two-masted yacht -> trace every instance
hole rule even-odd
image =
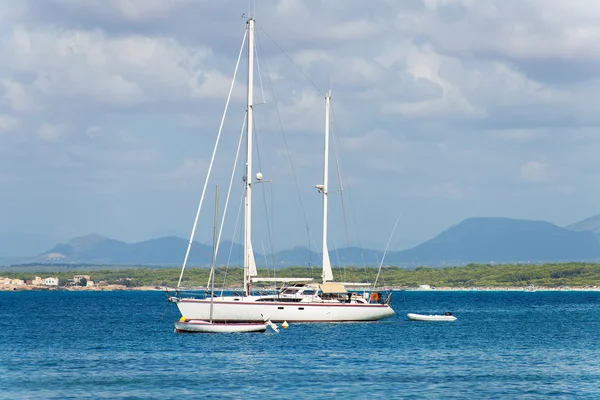
[[[252,159],[253,118],[254,40],[255,18],[247,19],[246,29],[247,45],[247,66],[246,141],[246,158],[245,179],[243,259],[244,283],[243,293],[231,295],[217,295],[213,293],[205,298],[185,295],[178,292],[175,296],[168,296],[169,301],[176,303],[183,318],[191,320],[203,320],[241,322],[263,322],[266,315],[272,322],[331,322],[374,321],[395,315],[390,305],[391,294],[371,290],[362,295],[355,291],[348,291],[343,283],[334,282],[327,244],[328,166],[330,126],[330,93],[325,96],[325,148],[323,184],[315,185],[323,200],[322,281],[318,284],[307,278],[302,279],[258,278],[251,241],[252,225],[252,193],[253,185],[262,181],[262,174],[256,173],[256,180],[253,180]],[[267,295],[254,295],[251,291],[251,284],[260,280],[285,283],[282,288]],[[178,285],[179,289],[193,240],[199,213],[204,195],[204,190],[190,238]]]

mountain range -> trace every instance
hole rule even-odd
[[[549,222],[490,217],[470,218],[450,227],[431,239],[414,247],[400,251],[391,251],[386,254],[385,264],[408,266],[427,265],[431,266],[458,265],[473,262],[496,263],[517,262],[592,261],[600,259],[600,214],[565,227],[560,227]],[[171,236],[134,243],[127,243],[93,234],[73,239],[67,243],[59,244],[37,256],[18,260],[22,263],[92,264],[119,265],[181,265],[187,244],[187,239]],[[296,247],[267,256],[256,253],[255,258],[259,266],[265,266],[265,259],[271,266],[274,262],[279,268],[294,265],[320,265],[321,254],[305,247]],[[330,251],[331,263],[345,265],[376,265],[383,255],[383,251],[353,247],[346,247]],[[222,266],[230,259],[230,265],[241,265],[243,250],[241,244],[222,242],[217,263]],[[200,266],[209,266],[213,247],[194,241],[188,264]]]

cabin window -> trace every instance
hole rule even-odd
[[[315,291],[313,290],[304,290],[303,293],[305,295],[314,295],[315,293]]]

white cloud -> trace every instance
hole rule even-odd
[[[19,124],[19,120],[13,116],[0,114],[0,133],[14,130],[18,125]]]
[[[324,132],[325,108],[325,100],[321,95],[311,88],[298,92],[292,92],[287,98],[279,99],[278,108],[278,113],[274,110],[270,110],[267,116],[270,126],[277,129],[279,126],[279,117],[285,122],[284,129],[293,130],[298,130],[312,132]]]
[[[225,92],[228,80],[209,66],[211,53],[206,47],[188,48],[169,38],[132,35],[128,37],[110,37],[101,31],[64,30],[51,28],[33,30],[20,26],[14,29],[10,45],[4,49],[12,60],[9,69],[18,74],[26,74],[35,78],[26,82],[4,80],[5,96],[14,110],[23,111],[34,109],[33,97],[44,104],[57,99],[82,101],[119,107],[139,104],[186,99],[191,95],[200,97],[213,96],[218,92]],[[199,81],[204,83],[198,88]]]
[[[493,131],[489,132],[493,135],[505,141],[521,143],[528,143],[540,138],[540,134],[537,130],[527,129],[508,129],[510,130]]]
[[[522,180],[530,182],[541,182],[546,181],[549,177],[549,166],[547,163],[536,161],[529,161],[521,165],[520,172],[520,176]]]
[[[64,136],[66,134],[67,130],[66,126],[62,124],[58,124],[44,123],[38,129],[37,133],[39,138],[45,141],[54,142],[61,140]]]
[[[4,80],[2,83],[4,87],[4,99],[12,110],[18,112],[39,110],[40,106],[36,104],[32,98],[28,93],[24,85],[18,82],[10,80]]]
[[[77,14],[91,14],[109,20],[119,19],[130,22],[151,21],[157,21],[169,18],[172,12],[178,8],[190,2],[189,0],[87,0],[83,2],[76,0],[46,0],[50,2],[66,11],[73,12]]]
[[[88,137],[92,138],[93,137],[98,133],[101,132],[102,128],[100,126],[94,125],[86,128],[85,133]]]
[[[432,187],[432,194],[437,197],[457,199],[463,198],[464,194],[463,190],[453,182],[445,182],[441,184]]]
[[[347,150],[361,153],[377,153],[383,151],[393,152],[399,155],[406,152],[408,149],[407,145],[391,135],[388,131],[376,130],[367,132],[361,136],[354,137],[342,138],[342,145]]]
[[[208,169],[208,164],[207,160],[199,159],[186,158],[172,170],[166,172],[158,173],[156,177],[157,181],[157,188],[164,190],[176,190],[191,186],[196,187],[201,187]]]
[[[400,12],[397,17],[396,26],[405,32],[412,33],[416,32],[430,39],[439,47],[453,52],[495,54],[522,59],[534,58],[597,59],[600,55],[600,44],[594,39],[598,34],[597,22],[600,18],[600,4],[592,0],[580,0],[568,3],[557,1],[533,0],[521,2],[509,2],[501,0],[485,1],[445,1],[425,0],[426,8]]]

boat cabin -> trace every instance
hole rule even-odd
[[[329,282],[320,284],[314,283],[298,283],[287,285],[279,289],[277,295],[261,297],[255,301],[302,302],[337,303],[369,303],[363,296],[356,292],[349,292],[341,283],[335,283]]]

